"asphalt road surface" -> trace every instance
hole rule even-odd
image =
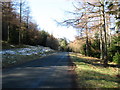
[[[69,67],[69,60],[68,53],[66,52],[62,52],[60,53],[56,53],[56,54],[41,58],[37,60],[31,61],[17,66],[6,69],[3,69],[2,74],[2,88],[73,88],[73,80],[72,75],[73,74],[69,73],[70,68]]]

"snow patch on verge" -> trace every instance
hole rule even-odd
[[[53,52],[55,51],[49,48],[50,47],[36,46],[28,46],[28,48],[20,48],[16,49],[4,50],[0,51],[0,53],[2,56],[2,66],[4,67],[15,64],[21,62],[23,62],[31,60],[36,59],[42,56],[46,56],[48,54],[52,52]]]
[[[40,46],[36,47],[37,46],[29,46],[29,48],[22,48],[18,49],[6,50],[0,51],[0,54],[4,55],[8,54],[15,55],[30,55],[34,54],[43,53],[53,51],[55,51],[51,49],[48,47],[44,47]]]

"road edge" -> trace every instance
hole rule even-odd
[[[72,76],[72,90],[77,90],[78,86],[77,81],[77,73],[75,72],[76,66],[76,65],[71,58],[69,54],[68,55],[69,63],[68,67],[69,65],[69,72]]]

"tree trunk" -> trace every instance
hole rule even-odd
[[[106,25],[105,14],[105,10],[104,5],[105,7],[104,3],[104,1],[102,7],[103,11],[102,9],[103,15],[102,14],[103,18],[103,25],[104,37],[104,65],[107,66],[108,62],[107,47],[107,38]]]
[[[10,39],[10,27],[8,23],[8,36],[7,40],[9,43]]]
[[[89,49],[88,42],[89,44],[88,39],[88,34],[86,30],[86,56],[89,56]]]
[[[101,25],[100,25],[99,29],[100,37],[100,52],[101,56],[100,54],[100,59],[104,60],[104,52],[103,39],[103,34],[102,30],[103,30]],[[101,12],[101,8],[99,6],[100,13],[99,11],[100,15],[100,19],[99,23],[101,24],[102,22],[101,21],[102,18],[101,15],[102,17]]]
[[[103,61],[104,59],[104,49],[103,42],[103,38],[101,37],[103,37],[102,33],[102,29],[100,27],[100,48],[101,56],[100,57]]]
[[[85,27],[86,29],[86,33],[85,31],[86,35],[86,56],[89,56],[89,47],[88,43],[89,45],[88,37],[89,39],[88,34],[88,19],[86,7],[87,7],[85,4],[85,11],[86,21],[85,19],[86,23]]]
[[[10,39],[10,21],[9,17],[11,16],[8,16],[8,23],[7,21],[8,25],[8,38],[7,40],[9,43]],[[8,15],[10,15],[10,2],[8,2],[8,9],[9,7],[8,11]]]
[[[20,0],[20,23],[19,36],[19,44],[21,44],[21,23],[22,19],[21,21],[22,17],[21,19],[22,15],[22,0]]]

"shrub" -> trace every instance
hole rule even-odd
[[[114,54],[116,55],[114,56],[113,57],[113,61],[118,64],[120,64],[120,54],[118,52]]]
[[[109,48],[108,49],[108,57],[109,61],[117,62],[113,60],[113,57],[117,56],[115,55],[117,52],[120,53],[120,45],[119,47],[120,39],[120,35],[119,37],[115,36],[112,38],[112,42]]]

